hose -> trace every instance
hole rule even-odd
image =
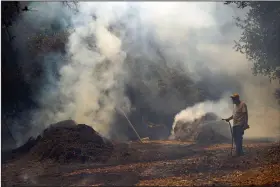
[[[230,122],[228,122],[230,128],[231,136],[231,141],[232,139],[231,144],[231,157],[233,155],[232,151],[233,153],[233,132],[232,127]]]

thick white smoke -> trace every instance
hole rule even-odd
[[[110,129],[108,125],[111,124],[115,113],[115,109],[121,107],[128,113],[130,106],[129,101],[124,94],[125,74],[123,70],[123,63],[126,57],[126,52],[122,50],[122,40],[108,30],[109,24],[116,18],[109,6],[98,6],[98,3],[91,4],[89,3],[81,3],[78,14],[72,15],[71,21],[75,30],[69,35],[66,47],[67,53],[65,63],[59,70],[59,80],[48,86],[49,91],[44,90],[40,95],[39,100],[42,110],[37,111],[33,117],[33,124],[43,124],[47,125],[65,119],[72,119],[78,122],[94,126],[95,129],[107,136]],[[91,14],[96,14],[97,18],[93,19]]]
[[[211,101],[201,102],[203,103],[198,103],[191,107],[185,109],[180,112],[175,116],[173,125],[172,127],[172,131],[171,135],[173,135],[174,132],[173,131],[175,127],[178,122],[184,122],[182,123],[188,122],[192,122],[196,119],[198,119],[203,116],[207,113],[214,113],[219,117],[222,119],[222,116],[226,116],[231,114],[233,105],[230,102],[229,104],[229,100],[225,98],[224,98],[219,101],[215,102]]]
[[[224,97],[225,93],[240,92],[242,98],[247,99],[249,110],[253,108],[258,111],[264,106],[250,105],[257,100],[265,106],[273,103],[272,91],[276,86],[270,83],[264,78],[251,76],[250,64],[246,61],[244,56],[232,50],[233,41],[240,36],[241,31],[235,26],[233,16],[245,14],[242,10],[237,10],[222,3],[210,2],[205,3],[195,2],[80,2],[78,8],[79,12],[75,14],[58,3],[34,3],[32,8],[37,9],[37,12],[31,12],[23,16],[21,20],[26,21],[36,29],[43,22],[46,26],[55,20],[59,22],[64,31],[70,29],[66,40],[67,44],[64,52],[46,53],[40,55],[55,57],[56,71],[46,67],[46,78],[39,84],[40,90],[37,98],[40,109],[32,112],[33,128],[32,135],[51,123],[71,118],[79,123],[85,123],[92,126],[103,134],[109,135],[111,130],[117,131],[118,127],[112,127],[112,122],[116,113],[115,108],[121,108],[129,114],[131,103],[125,93],[126,85],[136,88],[145,96],[145,102],[158,113],[175,113],[200,100],[197,95],[200,90],[204,90],[217,100]],[[223,99],[217,102],[208,101],[188,109],[176,115],[175,120],[189,120],[195,116],[200,115],[200,111],[206,112],[211,111],[223,116],[231,115],[226,101]],[[175,69],[175,74],[190,78],[193,86],[189,89],[185,95],[175,90],[170,75],[165,68]],[[162,94],[158,86],[158,78],[166,84],[166,93]],[[279,126],[279,118],[270,123],[264,129]],[[250,92],[252,88],[264,90],[262,94]],[[45,58],[44,63],[49,68],[51,62]],[[279,108],[275,108],[275,116],[279,115]],[[256,84],[262,80],[264,85]],[[47,11],[46,6],[52,11]],[[25,68],[26,74],[29,68]],[[264,128],[260,123],[260,129]],[[259,131],[254,134],[260,135]],[[20,28],[20,23],[16,28]]]

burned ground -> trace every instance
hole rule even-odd
[[[279,143],[259,140],[251,141],[245,141],[245,156],[235,158],[230,155],[231,149],[231,144],[227,143],[216,143],[210,140],[207,144],[203,144],[199,141],[186,141],[168,140],[158,141],[144,140],[141,142],[122,142],[110,141],[104,138],[89,126],[82,124],[78,124],[71,120],[66,120],[50,126],[46,129],[36,138],[31,138],[22,146],[14,150],[10,154],[2,153],[2,186],[21,185],[35,186],[39,184],[44,185],[64,186],[115,185],[126,186],[130,185],[155,186],[191,186],[195,185],[202,186],[223,186],[232,185],[236,186],[255,185],[255,186],[275,184],[280,185],[280,147]],[[208,133],[209,131],[202,130],[198,133]]]
[[[80,163],[71,164],[59,163],[49,160],[39,161],[31,160],[26,156],[20,158],[2,165],[2,185],[26,185],[33,186],[38,184],[43,185],[61,185],[65,186],[72,185],[76,186],[103,185],[118,185],[125,186],[129,185],[156,186],[164,186],[168,185],[177,186],[227,186],[231,185],[238,186],[255,185],[253,186],[270,185],[280,185],[279,143],[256,142],[254,143],[246,142],[245,147],[246,155],[238,158],[234,158],[229,155],[230,151],[230,144],[216,144],[208,146],[197,145],[193,142],[163,141],[145,141],[142,143],[138,142],[134,142],[119,144],[110,158],[104,163],[99,163],[88,161],[84,164]]]

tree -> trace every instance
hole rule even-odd
[[[236,21],[237,26],[241,28],[243,31],[239,41],[235,41],[235,49],[240,52],[246,54],[247,59],[253,62],[253,72],[255,75],[260,74],[267,76],[272,79],[276,78],[280,79],[280,2],[258,1],[252,1],[248,2],[244,1],[228,1],[224,4],[235,4],[239,8],[248,8],[248,12],[243,20],[237,16]]]

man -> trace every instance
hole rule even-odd
[[[235,106],[234,108],[233,115],[230,117],[226,119],[222,119],[228,122],[233,119],[233,136],[236,147],[236,156],[240,156],[244,154],[242,144],[243,140],[244,130],[248,129],[249,128],[248,121],[248,115],[247,106],[244,102],[240,101],[239,94],[233,94],[231,97],[232,101]]]

